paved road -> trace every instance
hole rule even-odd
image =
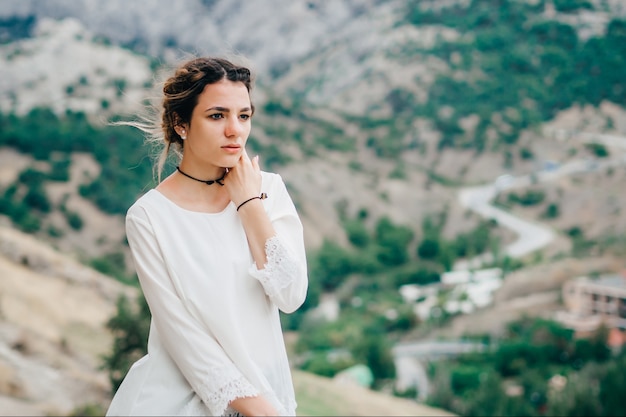
[[[396,388],[400,391],[404,391],[412,387],[417,387],[417,401],[425,401],[430,390],[430,385],[424,364],[429,361],[446,357],[452,357],[460,354],[485,349],[484,345],[476,343],[449,341],[425,341],[416,343],[402,343],[395,346],[392,351],[394,356],[394,361],[396,368]]]
[[[505,248],[504,253],[512,258],[521,258],[550,244],[555,237],[555,233],[548,227],[535,222],[520,218],[492,205],[491,202],[499,192],[511,189],[528,187],[534,183],[550,182],[562,177],[577,173],[594,171],[625,164],[626,159],[618,157],[601,161],[593,159],[586,159],[569,162],[551,170],[541,171],[534,174],[516,177],[508,176],[502,176],[492,183],[485,185],[465,188],[460,191],[458,198],[460,203],[463,207],[473,211],[487,219],[495,219],[500,226],[510,229],[519,236],[517,240]],[[454,265],[454,270],[462,270],[478,268],[493,259],[493,255],[488,253],[476,257],[470,260],[461,260]],[[607,138],[614,145],[615,137],[611,136]],[[622,139],[623,143],[626,150],[626,139]],[[594,135],[594,140],[599,140]]]

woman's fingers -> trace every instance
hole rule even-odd
[[[248,154],[244,147],[240,158],[236,165],[230,171],[226,179],[225,184],[230,195],[232,201],[237,202],[243,201],[253,195],[259,195],[262,181],[258,155],[250,159]]]
[[[257,155],[251,159],[250,159],[246,149],[244,148],[242,153],[242,157],[241,158],[240,163],[243,163],[250,162],[255,172],[260,172],[259,160],[259,156]]]
[[[247,152],[246,148],[244,147],[242,154],[241,161],[244,162],[249,162],[251,161]]]

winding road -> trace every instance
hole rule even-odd
[[[518,235],[518,239],[504,249],[504,253],[512,258],[521,258],[550,244],[556,235],[551,228],[535,222],[520,218],[492,205],[491,202],[499,192],[511,189],[528,187],[534,183],[550,182],[562,177],[577,173],[601,170],[625,164],[626,158],[619,157],[600,161],[593,159],[585,159],[568,162],[553,169],[540,171],[534,174],[513,177],[507,175],[498,177],[494,182],[486,185],[465,188],[460,191],[458,198],[461,205],[465,208],[473,211],[487,219],[493,219],[501,226],[509,229]],[[476,269],[493,259],[493,254],[487,253],[468,260],[461,260],[454,265],[454,270]],[[626,151],[626,138],[622,138],[619,147]],[[612,146],[616,145],[616,136],[607,136]],[[593,136],[594,142],[598,142],[598,136]]]

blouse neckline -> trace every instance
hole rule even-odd
[[[217,216],[222,215],[228,211],[234,206],[233,201],[229,202],[223,210],[216,212],[208,212],[198,211],[187,209],[179,205],[167,197],[162,193],[156,189],[152,188],[147,194],[155,194],[164,200],[170,205],[181,211],[188,213],[191,213],[195,215],[200,215]]]

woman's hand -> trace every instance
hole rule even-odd
[[[236,398],[229,405],[243,415],[248,417],[257,416],[279,416],[277,411],[264,397],[259,396],[255,397]]]
[[[259,196],[261,192],[261,173],[259,165],[259,158],[257,155],[251,160],[248,155],[245,148],[242,154],[236,165],[230,169],[224,180],[224,186],[229,194],[232,202],[237,206],[246,200],[252,197]]]
[[[246,235],[251,253],[257,268],[262,269],[267,262],[267,256],[265,248],[267,240],[276,234],[272,224],[264,208],[260,198],[262,179],[258,161],[258,156],[250,160],[245,150],[240,159],[227,175],[224,181],[224,186],[229,194],[231,201],[235,204]]]

